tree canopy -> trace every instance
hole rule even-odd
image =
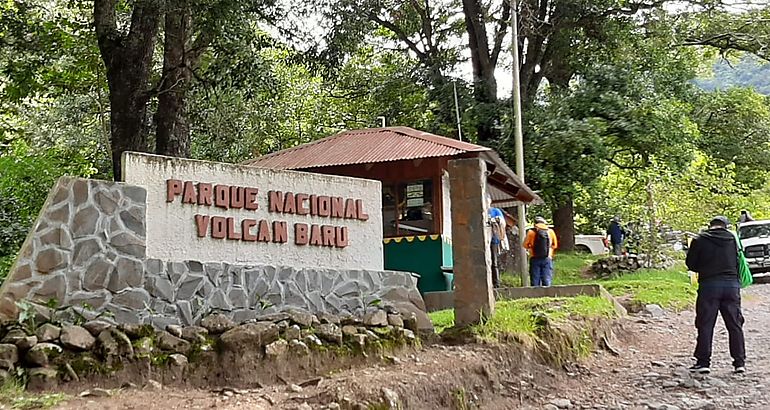
[[[679,229],[696,230],[711,212],[733,214],[740,208],[751,208],[753,215],[770,217],[769,161],[770,127],[769,76],[770,6],[758,2],[742,9],[728,1],[572,0],[520,0],[515,4],[520,30],[514,42],[511,31],[511,2],[492,0],[315,0],[307,2],[208,0],[65,1],[11,0],[0,3],[0,213],[2,223],[0,259],[6,261],[13,255],[43,200],[40,192],[20,188],[33,181],[36,187],[45,187],[61,174],[120,178],[120,156],[126,149],[235,162],[318,139],[346,129],[379,126],[383,117],[388,125],[404,125],[451,137],[459,137],[495,148],[513,164],[513,105],[507,93],[513,45],[520,49],[527,183],[541,192],[548,204],[537,212],[552,217],[566,249],[575,233],[598,233],[610,216],[618,214],[651,225],[662,221]]]

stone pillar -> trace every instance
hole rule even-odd
[[[455,286],[454,296],[455,304],[455,323],[458,327],[477,323],[484,317],[490,316],[494,311],[494,292],[491,275],[491,255],[489,245],[492,233],[487,225],[487,212],[485,207],[486,189],[486,162],[477,158],[453,160],[449,162],[452,226],[452,238]]]

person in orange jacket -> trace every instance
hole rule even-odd
[[[540,216],[535,219],[535,226],[528,230],[524,244],[530,256],[530,272],[531,286],[551,286],[553,277],[553,262],[554,252],[558,245],[557,237],[554,231],[548,227],[546,220]]]

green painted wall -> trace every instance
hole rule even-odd
[[[452,266],[452,250],[450,244],[439,235],[402,238],[398,241],[394,239],[387,239],[384,244],[384,265],[386,270],[407,271],[419,274],[418,288],[421,293],[446,290],[446,283],[441,266]]]

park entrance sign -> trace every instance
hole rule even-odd
[[[423,328],[431,328],[414,274],[383,270],[381,188],[379,181],[182,159],[126,152],[123,157],[124,183],[61,177],[51,191],[0,291],[0,319],[15,319],[21,309],[33,308],[40,314],[50,313],[52,307],[75,318],[90,320],[97,317],[119,323],[144,323],[162,329],[171,324],[196,325],[209,315],[220,312],[239,324],[286,310],[362,317],[376,308],[415,316]]]
[[[171,261],[184,260],[218,261],[303,267],[340,268],[383,270],[380,181],[286,171],[130,153],[125,156],[123,173],[126,183],[143,187],[147,192],[147,256]]]

